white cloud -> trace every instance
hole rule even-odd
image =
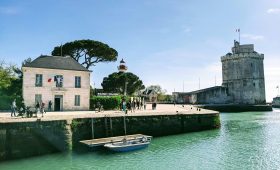
[[[272,9],[268,9],[267,12],[269,14],[276,14],[280,13],[280,8],[270,8]]]
[[[264,36],[260,35],[246,34],[241,34],[241,37],[253,40],[263,40],[264,38]]]
[[[11,15],[15,15],[19,13],[19,10],[17,8],[11,7],[0,7],[0,14]]]

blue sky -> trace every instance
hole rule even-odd
[[[185,91],[197,90],[200,77],[200,87],[204,88],[215,85],[215,76],[217,85],[221,84],[222,78],[220,57],[230,51],[234,39],[239,39],[235,28],[241,28],[241,43],[255,43],[255,50],[265,54],[265,73],[267,100],[271,101],[277,94],[276,86],[280,84],[280,37],[280,1],[272,0],[237,0],[233,1],[215,0],[208,1],[202,0],[118,0],[78,0],[0,0],[0,60],[19,65],[25,59],[29,57],[33,59],[42,54],[50,54],[53,48],[62,43],[80,39],[92,39],[103,42],[117,50],[119,54],[118,62],[122,57],[127,63],[129,70],[140,77],[146,86],[154,84],[159,84],[170,93],[174,91],[183,91],[183,83]],[[91,68],[93,71],[91,79],[91,83],[99,87],[104,76],[116,71],[119,62],[100,64]]]

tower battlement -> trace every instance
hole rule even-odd
[[[251,53],[241,53],[235,54],[229,53],[221,57],[221,60],[222,62],[226,60],[237,60],[241,58],[251,58],[263,60],[264,58],[264,54],[256,53],[258,52],[255,52]]]
[[[240,45],[238,41],[234,41],[234,45],[232,48],[232,53],[228,53],[221,57],[222,66],[223,82],[223,86],[228,88],[229,95],[232,96],[233,103],[248,104],[261,104],[265,103],[265,93],[264,70],[263,62],[264,58],[264,54],[257,53],[254,49],[254,45],[250,44]]]
[[[240,45],[240,43],[238,41],[234,40],[234,47],[232,47],[232,52],[233,54],[246,53],[253,53],[254,51],[254,45],[252,44],[248,44]]]

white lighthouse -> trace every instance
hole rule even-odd
[[[118,67],[119,72],[123,72],[122,73],[126,72],[128,68],[127,67],[125,61],[123,59],[120,61],[120,65]]]

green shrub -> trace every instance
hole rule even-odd
[[[91,96],[90,103],[90,109],[94,109],[98,102],[103,106],[104,110],[111,110],[118,109],[121,101],[121,98],[123,97],[119,96],[109,96],[111,97],[103,96],[93,96],[92,98]]]
[[[11,109],[11,105],[13,100],[11,97],[4,95],[2,96],[0,96],[0,110],[10,110]]]
[[[15,98],[17,101],[17,106],[19,106],[20,101],[21,101],[19,97],[10,96],[6,95],[0,95],[0,110],[10,110],[11,108],[12,103]]]
[[[6,110],[4,111],[12,109],[11,108],[12,103],[15,98],[16,100],[16,104],[18,108],[21,107],[21,102],[22,100],[20,96],[11,96],[0,94],[0,111],[3,110],[1,111]]]

